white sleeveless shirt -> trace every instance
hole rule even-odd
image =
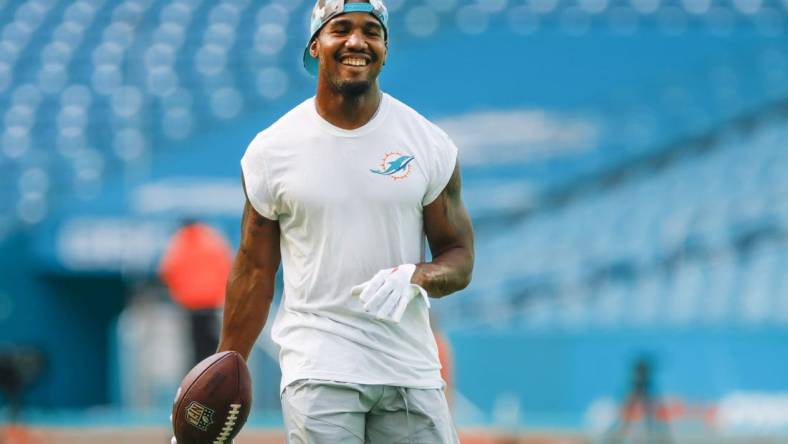
[[[350,293],[352,287],[371,278],[378,270],[424,260],[425,248],[422,209],[440,194],[452,176],[458,149],[443,131],[400,101],[384,93],[378,112],[365,126],[354,130],[339,129],[326,121],[316,112],[314,98],[304,101],[252,140],[241,162],[247,195],[253,207],[264,217],[279,221],[284,284],[283,300],[273,325],[271,336],[280,349],[281,389],[296,380],[311,378],[365,384],[378,384],[417,388],[442,388],[436,343],[430,327],[427,304],[420,298],[413,299],[399,324],[378,320],[364,311],[359,300]]]

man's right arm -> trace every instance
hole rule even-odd
[[[260,215],[253,207],[247,198],[242,217],[240,246],[234,260],[227,284],[221,337],[218,352],[231,350],[238,351],[246,360],[267,319],[271,302],[274,294],[275,276],[281,260],[279,244],[280,234],[278,221],[268,219]]]

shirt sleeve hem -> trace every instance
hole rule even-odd
[[[422,201],[422,206],[425,207],[435,201],[445,189],[449,182],[453,174],[456,165],[458,154],[457,150],[455,147],[452,159],[452,165],[448,170],[449,174],[448,174],[439,182],[440,186],[436,188],[426,195]]]

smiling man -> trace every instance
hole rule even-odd
[[[437,348],[429,323],[430,299],[446,296],[469,285],[473,263],[473,235],[470,220],[462,202],[457,148],[443,131],[410,108],[380,90],[378,78],[387,58],[389,32],[387,11],[381,0],[361,1],[319,0],[313,9],[310,40],[304,52],[305,69],[317,76],[317,93],[254,137],[241,161],[243,183],[247,198],[242,221],[241,243],[228,281],[220,351],[235,350],[247,357],[265,322],[274,292],[275,275],[281,261],[284,271],[284,295],[271,334],[280,349],[282,404],[288,443],[458,443],[444,393]],[[425,262],[425,237],[433,258]]]

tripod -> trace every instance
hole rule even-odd
[[[44,356],[38,349],[25,347],[6,350],[0,352],[0,390],[8,402],[8,425],[0,427],[0,444],[34,444],[38,443],[25,427],[18,424],[21,412],[22,394],[27,385],[31,384],[40,374],[44,366]]]
[[[661,404],[653,389],[651,365],[647,359],[641,358],[636,361],[633,367],[631,388],[621,409],[618,420],[605,435],[602,441],[603,444],[673,444],[667,422],[661,419],[659,415]],[[642,422],[645,427],[642,434],[636,433],[636,425]]]

